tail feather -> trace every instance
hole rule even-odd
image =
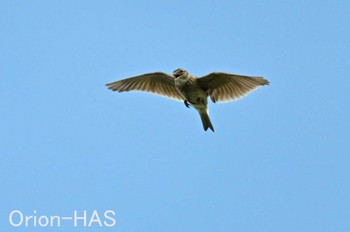
[[[207,131],[209,127],[214,133],[214,129],[208,114],[207,111],[202,111],[200,112],[199,112],[203,126],[204,130]]]

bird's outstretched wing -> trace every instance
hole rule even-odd
[[[250,92],[261,86],[267,85],[270,83],[261,77],[254,77],[238,75],[220,72],[214,72],[200,78],[198,78],[199,85],[207,92],[213,102],[225,102],[232,101],[244,96]]]
[[[179,93],[175,87],[174,79],[171,75],[161,72],[152,72],[154,73],[149,73],[125,79],[107,84],[108,88],[114,91],[122,92],[127,91],[142,91],[149,92],[178,100],[184,101],[184,99],[180,93]]]

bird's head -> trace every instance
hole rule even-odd
[[[181,68],[177,68],[179,69],[176,69],[173,73],[174,78],[177,78],[182,76],[187,77],[189,74],[187,71]]]

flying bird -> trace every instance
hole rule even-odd
[[[213,102],[227,102],[232,101],[244,96],[250,92],[261,86],[268,85],[269,81],[261,77],[246,76],[220,72],[214,72],[202,77],[195,77],[185,70],[181,68],[174,70],[173,75],[162,72],[154,72],[132,77],[114,82],[106,84],[110,90],[121,92],[128,91],[142,91],[149,92],[171,98],[177,100],[183,101],[186,107],[194,107],[198,112],[201,118],[204,130],[207,131],[209,127],[214,133],[214,128],[208,114],[208,95]]]

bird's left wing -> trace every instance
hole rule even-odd
[[[199,85],[206,91],[211,98],[213,102],[223,102],[232,101],[239,98],[244,96],[250,92],[261,86],[267,85],[270,83],[261,77],[257,77],[245,76],[227,73],[219,72],[214,72],[200,78],[198,78]]]
[[[171,98],[177,100],[185,100],[175,87],[174,79],[171,75],[161,72],[152,72],[154,73],[149,73],[137,76],[132,77],[118,81],[107,84],[108,88],[114,91],[122,92],[127,91],[142,91],[149,92]]]

